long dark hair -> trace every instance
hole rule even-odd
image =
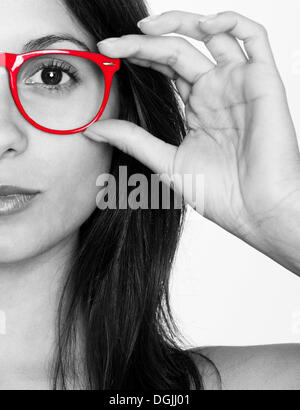
[[[203,389],[202,378],[189,352],[180,348],[178,342],[183,340],[172,316],[169,301],[169,278],[181,231],[184,214],[184,206],[180,211],[174,207],[170,210],[96,210],[81,228],[79,244],[59,306],[58,337],[58,346],[54,369],[53,389],[70,389],[72,380],[78,380],[78,388],[94,390],[124,389],[145,390],[159,389],[164,390]],[[121,113],[119,118],[133,122],[147,129],[154,135],[169,143],[179,145],[186,132],[186,125],[172,81],[154,70],[137,66],[124,61],[118,74]],[[64,0],[65,5],[96,40],[128,34],[141,34],[136,24],[141,19],[150,15],[143,0]],[[151,171],[129,156],[115,149],[111,173],[118,179],[119,166],[127,166],[129,175],[139,173],[151,178]],[[79,340],[79,328],[84,340]],[[83,376],[84,382],[80,381],[79,375]]]

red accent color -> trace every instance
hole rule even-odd
[[[32,125],[40,130],[48,133],[64,135],[74,134],[85,131],[88,127],[98,121],[105,110],[109,97],[114,74],[119,70],[121,64],[120,59],[113,59],[98,53],[83,52],[85,51],[46,49],[48,50],[42,50],[21,54],[0,53],[0,66],[6,67],[9,72],[10,84],[11,91],[15,102],[19,110],[25,119]],[[88,124],[83,127],[77,129],[62,131],[49,129],[41,126],[30,118],[26,113],[20,101],[17,90],[17,76],[22,64],[30,59],[40,56],[46,55],[51,54],[71,55],[88,59],[97,64],[104,73],[105,81],[105,92],[102,105],[96,117]],[[105,65],[105,63],[109,63],[113,65]]]

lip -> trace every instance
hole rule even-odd
[[[0,186],[0,217],[9,215],[17,213],[25,210],[40,193],[39,191],[34,191],[30,189],[17,187],[13,186]]]
[[[23,188],[15,186],[5,185],[0,185],[0,196],[19,195],[35,195],[39,193],[41,192],[39,191],[33,190],[31,189]]]

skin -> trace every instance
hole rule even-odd
[[[232,11],[222,12],[211,18],[200,15],[176,10],[164,13],[149,21],[140,22],[140,29],[144,35],[126,35],[98,45],[100,52],[111,57],[128,59],[135,64],[152,68],[163,73],[174,80],[184,103],[189,130],[182,144],[178,147],[166,144],[140,127],[125,121],[115,120],[102,121],[90,127],[84,134],[95,141],[106,142],[135,157],[157,173],[165,175],[164,180],[169,182],[178,193],[183,193],[185,200],[205,217],[236,236],[296,274],[300,274],[299,246],[300,240],[300,159],[296,133],[289,109],[285,90],[274,59],[266,29],[260,24]],[[221,373],[224,389],[300,389],[300,345],[283,345],[242,348],[222,347],[199,349],[214,361]],[[191,188],[182,192],[179,181],[186,175],[203,175],[205,180],[205,208],[203,213],[201,204],[193,202]],[[204,42],[215,61],[206,57],[185,38],[162,36],[171,33],[177,33]],[[217,378],[212,369],[207,369],[205,380],[208,388],[218,388]],[[196,355],[194,356],[203,374],[203,361],[199,362]],[[236,39],[244,41],[245,54]]]
[[[274,64],[264,30],[255,23],[233,13],[221,14],[216,24],[197,26],[198,15],[176,11],[165,14],[152,25],[146,23],[141,27],[147,36],[125,36],[111,48],[99,48],[108,55],[131,58],[138,64],[150,66],[172,77],[178,73],[176,83],[186,105],[186,112],[191,130],[179,150],[164,144],[133,124],[115,120],[118,109],[116,87],[102,121],[90,129],[88,133],[63,137],[46,134],[34,128],[22,118],[11,100],[5,71],[1,69],[0,166],[1,183],[40,189],[42,193],[34,205],[21,214],[0,219],[0,306],[6,318],[6,335],[0,338],[0,389],[49,389],[48,370],[54,337],[53,326],[59,293],[65,272],[77,242],[78,229],[96,207],[96,178],[109,170],[113,145],[129,153],[160,173],[176,169],[176,173],[204,173],[208,181],[207,200],[205,216],[272,257],[277,254],[282,264],[298,272],[299,266],[295,248],[289,245],[297,242],[299,233],[294,231],[283,211],[289,211],[291,220],[299,217],[296,210],[299,174],[299,161],[294,128],[289,114],[283,86]],[[213,359],[220,370],[225,388],[300,388],[299,346],[273,346],[244,348],[206,348],[203,352]],[[1,0],[0,29],[0,50],[18,54],[24,43],[33,38],[64,31],[76,36],[94,48],[96,43],[65,10],[59,1],[33,0]],[[154,37],[169,32],[179,32],[204,41],[220,61],[220,69],[211,70],[212,64],[185,41]],[[218,34],[235,25],[233,34],[243,38],[250,37],[248,45],[260,61],[245,67],[241,51],[228,35],[208,36],[209,32]],[[232,96],[239,100],[246,95],[246,99],[234,110],[226,109]],[[205,382],[209,388],[217,388],[216,378],[208,371]],[[280,244],[276,242],[276,228],[286,233]],[[71,48],[71,44],[61,43],[56,47]],[[204,130],[200,125],[205,116],[207,123]],[[218,116],[212,107],[218,107],[222,115]],[[211,100],[206,100],[204,91],[211,94]],[[269,114],[273,121],[266,121],[265,113]],[[195,61],[192,67],[183,61]],[[187,170],[184,165],[187,161],[190,165]],[[252,90],[261,90],[255,95]],[[187,192],[186,201],[191,201]],[[167,164],[162,170],[160,164]]]
[[[0,103],[0,184],[18,186],[42,191],[40,195],[30,207],[20,213],[0,218],[0,309],[6,317],[6,335],[0,337],[0,389],[37,389],[50,387],[47,373],[53,340],[54,320],[58,302],[58,295],[72,254],[76,247],[79,227],[86,221],[96,208],[96,198],[99,192],[95,182],[99,175],[110,171],[112,148],[103,144],[96,143],[80,134],[63,136],[45,133],[35,128],[23,118],[15,106],[10,93],[7,72],[1,68],[0,73],[1,98]],[[61,2],[42,0],[0,0],[0,51],[19,54],[24,44],[33,39],[50,34],[66,33],[72,35],[85,43],[95,52],[96,42],[70,15]],[[117,118],[119,109],[117,88],[114,83],[111,96],[103,118]],[[71,42],[61,42],[50,46],[54,48],[81,50]]]

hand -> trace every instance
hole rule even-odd
[[[100,121],[88,129],[84,134],[95,141],[104,140],[133,156],[159,174],[168,173],[171,177],[176,174],[205,175],[205,207],[204,216],[240,238],[267,253],[268,234],[272,225],[277,229],[284,213],[291,206],[300,208],[300,160],[296,134],[288,106],[285,89],[276,66],[266,31],[261,25],[234,12],[223,12],[205,21],[203,16],[180,11],[170,11],[161,15],[152,21],[141,23],[141,30],[147,35],[126,35],[111,43],[101,43],[100,52],[108,56],[127,59],[135,64],[150,67],[163,73],[176,81],[176,85],[184,103],[189,132],[179,148],[166,144],[134,124],[118,120]],[[204,42],[215,60],[216,64],[199,51],[188,41],[179,37],[161,36],[168,33],[178,33]],[[187,203],[192,203],[192,192],[184,192]],[[246,55],[237,40],[244,41]]]

